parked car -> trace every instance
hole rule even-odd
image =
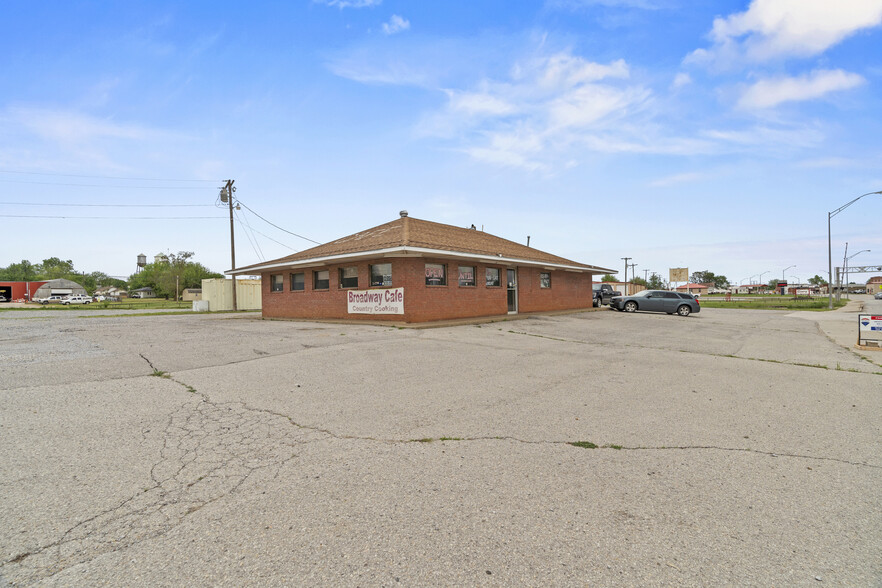
[[[874,299],[881,300],[882,300],[882,291],[875,292]]]
[[[53,303],[59,303],[63,300],[64,296],[55,295],[51,295],[44,298],[38,298],[33,300],[43,305]]]
[[[78,295],[71,295],[62,299],[61,302],[62,305],[78,304],[87,304],[91,303],[92,299],[88,296]]]
[[[692,313],[700,312],[700,306],[698,300],[692,295],[669,291],[649,290],[644,290],[632,296],[624,296],[614,297],[610,303],[610,307],[616,310],[628,312],[645,311],[665,312],[670,315],[675,313],[685,317]]]
[[[594,284],[592,288],[593,292],[593,306],[598,307],[604,305],[609,304],[611,299],[616,296],[622,296],[621,292],[613,290],[612,286],[606,283]]]

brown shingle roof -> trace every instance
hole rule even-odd
[[[558,265],[606,273],[616,271],[588,265],[557,256],[483,232],[409,217],[402,217],[395,220],[286,257],[236,269],[233,273],[241,274],[256,270],[287,265],[300,265],[309,260],[355,256],[366,253],[397,248],[427,249],[454,254],[487,256],[533,262],[539,264]]]

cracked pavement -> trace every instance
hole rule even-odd
[[[849,322],[780,312],[706,309],[691,318],[597,312],[425,330],[260,320],[258,315],[107,316],[17,312],[0,313],[0,585],[407,585],[710,585],[877,585],[882,583],[882,429],[882,369],[880,358],[851,349],[839,334]]]

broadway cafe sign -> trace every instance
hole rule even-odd
[[[358,291],[354,290],[347,291],[348,314],[404,314],[404,287],[390,289]]]

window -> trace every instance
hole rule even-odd
[[[426,285],[442,286],[447,284],[446,279],[446,266],[442,264],[427,264],[425,266],[425,275]]]
[[[290,276],[290,287],[291,291],[303,291],[305,288],[305,273],[292,273]]]
[[[358,288],[358,276],[357,267],[347,267],[339,269],[340,277],[340,288]]]
[[[499,268],[486,268],[486,287],[496,287],[500,286],[500,272]]]
[[[371,277],[370,282],[370,286],[392,286],[392,263],[386,263],[384,264],[376,264],[370,266],[370,273]]]
[[[329,270],[322,270],[313,272],[313,276],[314,280],[313,289],[316,290],[324,290],[329,289]]]
[[[273,292],[279,292],[283,291],[284,282],[283,279],[283,275],[279,274],[275,274],[270,276],[271,290]]]
[[[476,285],[475,274],[475,266],[459,266],[459,277],[458,275],[459,286],[463,287],[473,287]]]
[[[542,272],[539,274],[540,278],[540,288],[551,288],[551,276],[550,272]]]

